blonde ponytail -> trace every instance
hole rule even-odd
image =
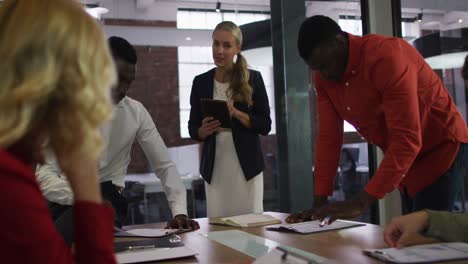
[[[247,103],[249,106],[252,105],[252,96],[253,90],[249,83],[249,78],[250,76],[247,62],[244,56],[240,52],[237,56],[237,59],[234,65],[233,70],[231,75],[230,88],[228,91],[228,97],[231,98],[234,102],[238,102]]]

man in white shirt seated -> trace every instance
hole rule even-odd
[[[187,215],[186,189],[176,169],[175,165],[170,159],[167,148],[160,135],[150,115],[141,103],[126,96],[131,84],[134,80],[137,60],[136,52],[132,45],[122,38],[118,37],[111,37],[108,42],[118,71],[118,84],[112,89],[112,98],[115,104],[112,120],[106,123],[101,129],[105,147],[98,164],[103,198],[111,203],[115,210],[117,226],[125,220],[127,213],[127,201],[121,194],[124,187],[124,179],[130,160],[130,151],[135,138],[142,148],[151,166],[162,183],[173,217],[168,223],[167,228],[183,228],[198,229],[199,225],[196,221],[189,219]],[[68,211],[73,202],[73,193],[53,157],[50,157],[44,165],[37,167],[36,174],[38,181],[45,196],[51,205],[51,209],[55,220]],[[72,223],[66,223],[67,228]]]

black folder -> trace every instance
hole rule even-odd
[[[227,104],[227,102],[222,100],[216,100],[204,98],[200,99],[201,105],[201,111],[204,118],[210,116],[217,120],[221,122],[221,127],[224,128],[231,128],[232,126],[231,118],[229,112]]]

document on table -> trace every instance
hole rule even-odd
[[[183,247],[167,248],[155,248],[131,250],[122,252],[116,254],[117,262],[122,264],[127,263],[136,263],[152,261],[156,261],[174,259],[194,256],[198,253],[184,246]]]
[[[258,214],[251,213],[253,214],[248,214],[226,217],[210,218],[209,221],[210,224],[215,224],[226,225],[236,227],[250,227],[266,225],[278,224],[282,221],[270,215],[266,214],[256,213]]]
[[[137,229],[125,230],[115,227],[114,230],[118,232],[114,232],[114,237],[162,237],[167,236],[171,234],[177,234],[189,231],[191,230],[181,229],[155,229],[147,228]]]
[[[430,263],[444,261],[455,260],[468,259],[468,243],[454,242],[456,243],[441,243],[421,245],[407,247],[400,249],[393,248],[379,249],[367,249],[363,251],[365,254],[381,260],[393,263]]]
[[[305,234],[320,232],[341,229],[353,227],[364,226],[364,223],[350,221],[340,220],[336,220],[331,224],[320,227],[320,221],[311,221],[299,223],[291,224],[287,224],[271,226],[266,228],[267,230],[285,232],[292,232],[296,233]]]

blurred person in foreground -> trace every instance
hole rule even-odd
[[[120,37],[113,36],[108,39],[109,46],[118,72],[118,81],[111,91],[112,99],[115,104],[112,119],[99,128],[105,144],[103,152],[99,159],[98,166],[98,171],[103,199],[110,202],[115,210],[116,216],[114,224],[119,227],[125,224],[128,217],[128,202],[123,193],[125,186],[125,176],[127,172],[127,168],[131,160],[131,148],[135,140],[140,144],[156,176],[160,179],[170,207],[173,217],[168,223],[167,228],[199,229],[198,223],[187,216],[186,190],[184,185],[175,165],[170,158],[168,150],[149,113],[141,103],[127,96],[130,87],[135,78],[137,59],[137,53],[133,46],[126,40]],[[41,188],[49,204],[54,221],[68,243],[73,241],[72,213],[73,193],[65,176],[60,169],[54,157],[47,157],[46,162],[37,168],[36,175]]]
[[[86,14],[83,8],[77,1],[63,0],[5,0],[0,6],[0,51],[2,76],[0,80],[0,182],[0,205],[4,216],[0,218],[1,230],[0,249],[3,263],[116,263],[113,251],[113,209],[103,204],[99,187],[96,161],[102,149],[102,141],[97,129],[111,114],[110,88],[116,80],[115,68],[102,31],[93,18]],[[66,244],[55,228],[47,205],[36,180],[33,169],[35,164],[43,162],[43,148],[51,149],[58,158],[58,162],[67,177],[74,194],[74,226],[77,236],[73,252]]]

